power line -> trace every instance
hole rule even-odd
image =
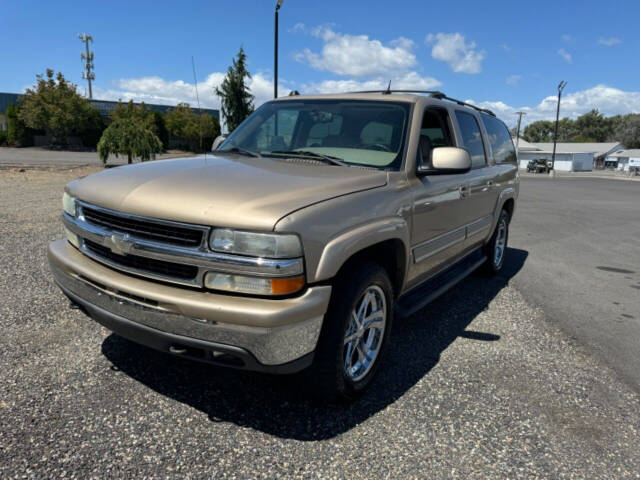
[[[94,66],[93,62],[94,58],[94,52],[89,50],[89,42],[93,43],[93,37],[84,33],[78,35],[78,37],[85,45],[85,52],[81,52],[81,59],[84,63],[85,68],[82,74],[82,78],[88,80],[89,98],[92,99],[92,80],[95,80]]]

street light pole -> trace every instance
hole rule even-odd
[[[274,98],[278,98],[278,25],[279,21],[278,20],[279,10],[284,0],[278,0],[276,5],[275,12],[274,49]]]
[[[556,119],[554,131],[554,139],[551,170],[549,171],[555,172],[555,165],[556,147],[558,130],[561,95],[567,83],[566,81],[561,81],[558,86],[558,97],[557,106]]]
[[[520,111],[515,113],[518,115],[517,131],[516,140],[516,150],[518,150],[519,146],[519,141],[521,125],[522,116],[527,114],[524,112]]]

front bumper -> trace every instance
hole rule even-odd
[[[265,299],[226,295],[167,285],[120,273],[88,258],[63,239],[49,244],[48,259],[56,282],[67,296],[92,318],[111,330],[134,341],[160,350],[203,361],[254,370],[288,373],[303,369],[311,362],[331,293],[331,286],[311,286],[299,297],[282,299]]]

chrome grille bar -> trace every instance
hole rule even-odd
[[[80,202],[79,215],[74,218],[63,212],[63,222],[66,228],[80,238],[80,250],[89,257],[116,269],[153,279],[190,286],[202,287],[205,273],[209,271],[264,277],[286,277],[298,275],[304,272],[303,259],[270,259],[218,253],[209,250],[207,244],[210,227],[158,220],[159,225],[170,225],[202,232],[202,240],[198,246],[181,246],[144,238],[135,233],[124,232],[119,229],[114,229],[89,221],[85,214],[85,209],[106,211],[109,215],[116,216],[120,215],[129,220],[151,223],[157,220],[118,212]],[[196,274],[191,278],[186,278],[190,266]],[[179,265],[187,268],[175,268]],[[162,261],[167,265],[161,266]]]

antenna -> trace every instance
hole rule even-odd
[[[94,66],[93,62],[94,58],[94,52],[89,50],[89,42],[93,43],[93,37],[85,33],[82,33],[77,36],[85,45],[85,52],[81,52],[81,59],[85,64],[85,70],[82,74],[82,78],[87,80],[88,82],[89,98],[92,99],[92,82],[95,78],[95,73],[93,73]]]
[[[382,92],[385,94],[391,94],[391,80],[390,78],[386,91]]]
[[[201,151],[203,148],[203,144],[202,121],[202,111],[200,105],[198,90],[197,79],[196,73],[194,56],[192,56],[192,67],[194,79],[195,89],[199,113],[199,117],[198,122],[199,122],[200,138],[200,145]],[[206,149],[205,151],[205,160],[206,158]]]

